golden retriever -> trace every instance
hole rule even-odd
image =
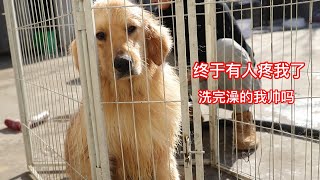
[[[128,179],[134,180],[143,179],[175,180],[180,179],[175,158],[176,147],[179,141],[181,117],[180,88],[178,78],[171,66],[164,62],[172,46],[172,39],[168,29],[160,25],[158,21],[148,12],[139,7],[133,6],[131,2],[120,0],[110,0],[108,1],[100,1],[94,4],[94,13],[101,85],[107,137],[112,178],[117,180]],[[79,179],[83,176],[91,180],[91,173],[84,117],[84,109],[82,105],[72,121],[67,132],[65,144],[65,154],[68,165],[67,174],[72,179]],[[74,40],[71,44],[71,50],[76,67],[79,68],[76,44]],[[130,6],[126,8],[120,7],[125,5]]]

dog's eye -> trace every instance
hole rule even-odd
[[[106,38],[105,33],[103,32],[100,32],[96,33],[96,38],[99,40],[105,40]]]
[[[127,30],[129,35],[131,34],[136,30],[136,26],[129,26]]]

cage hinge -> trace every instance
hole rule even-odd
[[[77,29],[78,30],[85,30],[86,28],[85,19],[85,15],[84,11],[80,11],[76,13]]]

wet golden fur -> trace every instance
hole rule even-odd
[[[118,8],[112,8],[108,10],[104,7],[119,6],[124,5],[122,0],[109,0],[109,2],[99,2],[93,5],[99,9],[94,9],[96,32],[106,32],[106,41],[97,41],[98,55],[100,70],[102,98],[104,102],[115,102],[143,101],[161,101],[156,103],[124,103],[118,104],[104,103],[105,120],[110,162],[112,167],[112,179],[128,179],[137,180],[140,172],[141,179],[153,179],[155,175],[158,180],[179,179],[175,154],[180,128],[180,102],[170,102],[164,103],[164,101],[180,101],[180,95],[179,84],[177,76],[171,67],[163,62],[171,49],[172,43],[168,28],[159,25],[152,15],[144,10],[142,19],[142,9],[138,7]],[[72,120],[67,133],[65,144],[66,161],[71,165],[67,167],[67,172],[71,179],[80,179],[78,172],[90,179],[91,173],[84,117],[84,109],[82,105],[78,112]],[[114,57],[119,52],[125,52],[133,58],[133,67],[138,73],[131,78],[115,79],[112,65]],[[74,40],[71,45],[71,50],[77,68],[79,69],[76,44]],[[128,25],[133,25],[137,27],[136,32],[126,37],[126,20]],[[144,52],[144,42],[146,46],[146,52]],[[126,2],[126,6],[132,3]]]

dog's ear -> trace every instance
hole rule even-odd
[[[79,64],[77,50],[76,40],[73,40],[70,45],[69,50],[73,58],[74,64],[79,72],[80,68],[79,70]]]
[[[145,18],[145,34],[146,42],[147,56],[147,60],[148,62],[152,61],[157,65],[161,65],[171,50],[172,46],[172,38],[170,34],[170,30],[169,29],[165,27],[160,25],[158,21],[156,21],[152,15],[150,14],[149,14],[143,18]]]

